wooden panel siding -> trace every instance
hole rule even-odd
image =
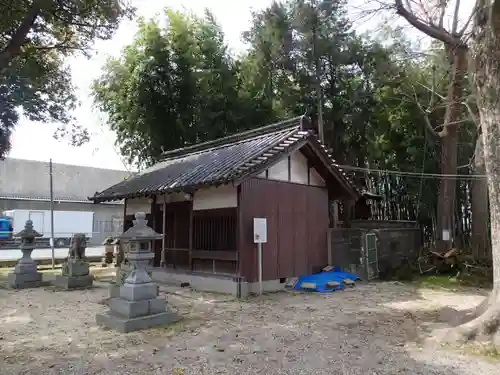
[[[244,182],[241,186],[240,201],[241,234],[239,259],[240,263],[240,275],[250,282],[257,282],[257,254],[256,247],[253,243],[253,217],[265,217],[268,221],[268,242],[263,245],[263,280],[271,280],[307,274],[327,264],[328,260],[327,233],[329,224],[328,205],[328,191],[324,188],[291,183],[255,178]]]

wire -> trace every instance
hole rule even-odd
[[[409,172],[392,170],[380,169],[366,168],[347,165],[343,165],[337,164],[336,166],[339,168],[347,171],[385,174],[399,176],[415,178],[440,179],[456,179],[471,180],[484,179],[488,176],[484,174],[443,174],[435,173],[413,172]],[[60,171],[57,171],[57,163],[54,163],[54,168],[53,175],[65,175],[68,173]],[[92,168],[91,166],[86,168]]]
[[[487,175],[471,174],[440,174],[434,173],[412,172],[397,171],[393,170],[375,169],[358,167],[346,165],[337,165],[339,168],[350,171],[354,171],[374,173],[380,173],[419,178],[442,179],[456,179],[473,180],[487,178]]]

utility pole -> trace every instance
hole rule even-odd
[[[52,255],[52,269],[55,269],[55,257],[54,236],[54,206],[53,185],[53,172],[52,159],[50,159],[49,164],[50,197],[50,210],[51,228],[51,232],[50,243]]]

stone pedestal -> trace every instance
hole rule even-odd
[[[123,285],[126,278],[131,271],[131,268],[127,266],[129,265],[122,264],[122,266],[118,268],[116,268],[115,280],[114,284],[110,284],[109,290],[110,298],[118,298],[120,295],[120,287]]]
[[[79,289],[92,287],[93,283],[93,279],[91,275],[90,276],[89,264],[82,260],[76,259],[69,259],[63,266],[62,275],[57,275],[54,284],[57,287],[63,289]]]
[[[123,264],[122,262],[122,266],[116,269],[115,278],[115,282],[109,286],[109,294],[110,298],[116,298],[120,297],[120,287],[124,284],[126,277],[131,273],[132,269],[129,264]],[[151,279],[152,276],[152,270],[149,266],[146,271]],[[159,295],[159,288],[158,290],[157,295]]]
[[[117,271],[116,281],[120,282],[122,276],[126,275],[123,285],[119,286],[119,295],[109,301],[110,312],[95,315],[97,324],[125,333],[171,323],[179,320],[179,316],[168,309],[165,298],[158,298],[158,287],[152,280],[147,269],[149,261],[155,256],[150,252],[151,241],[162,236],[146,226],[145,213],[138,213],[134,222],[134,226],[120,237],[131,240],[131,246],[127,256],[130,268]]]
[[[164,298],[157,298],[157,285],[154,282],[141,284],[125,284],[119,288],[119,298],[112,298],[109,303],[110,311],[105,313],[96,315],[96,321],[98,325],[102,325],[120,332],[125,333],[153,327],[159,325],[167,324],[175,322],[179,320],[179,316],[168,309]]]
[[[13,272],[8,274],[8,282],[10,287],[18,289],[31,288],[40,286],[42,281],[42,274],[37,271],[37,265],[31,257],[32,249],[27,249],[21,249],[23,253],[23,257],[20,259]]]

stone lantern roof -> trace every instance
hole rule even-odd
[[[27,239],[29,240],[33,239],[37,237],[41,237],[44,236],[35,230],[34,231],[33,223],[31,220],[27,220],[25,224],[24,229],[17,233],[12,236],[15,238]]]
[[[147,225],[146,214],[143,212],[139,212],[135,214],[135,219],[133,222],[133,226],[125,232],[117,237],[121,240],[128,240],[137,241],[162,239],[162,234],[158,233],[148,226]]]

